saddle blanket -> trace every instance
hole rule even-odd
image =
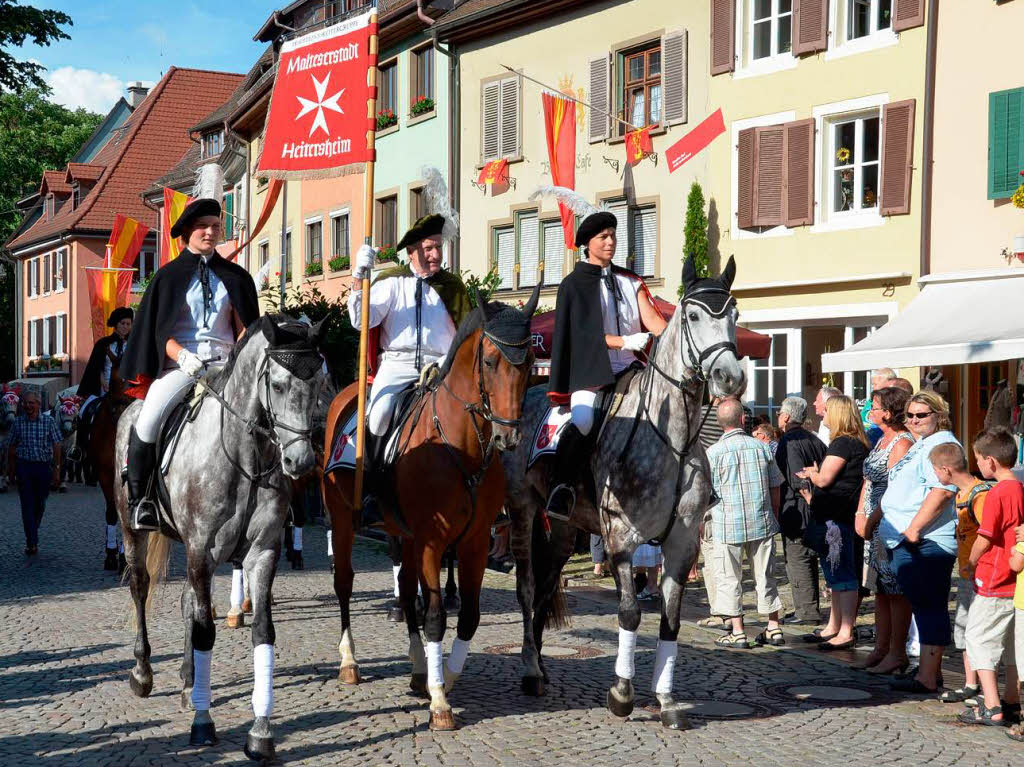
[[[538,425],[532,440],[530,458],[528,464],[528,470],[543,456],[555,454],[560,436],[566,427],[571,421],[571,408],[567,405],[550,407],[545,417]]]
[[[357,412],[353,411],[346,420],[343,426],[336,435],[329,460],[325,469],[325,474],[338,469],[354,470],[356,463],[356,432]],[[388,437],[385,454],[390,459],[397,448],[397,439],[401,429],[392,429]]]

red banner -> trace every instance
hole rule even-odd
[[[149,232],[149,228],[132,218],[117,213],[108,244],[110,248],[110,262],[108,266],[115,268],[133,268],[138,254],[145,239]]]
[[[374,159],[368,142],[376,126],[375,116],[369,114],[369,70],[377,64],[376,45],[371,50],[371,38],[377,34],[376,9],[285,42],[281,49],[258,174],[281,178],[310,178],[334,176],[344,166]]]
[[[626,157],[627,164],[631,166],[635,166],[644,159],[644,157],[653,152],[653,143],[650,133],[651,127],[646,127],[637,131],[627,132],[625,139]]]
[[[670,174],[676,170],[710,144],[712,140],[725,131],[724,119],[720,108],[677,142],[666,150],[666,158]]]
[[[90,304],[90,323],[95,342],[109,333],[106,323],[112,311],[116,308],[129,305],[132,281],[134,274],[132,269],[109,269],[87,268],[86,273]]]
[[[576,134],[576,113],[575,104],[569,100],[550,93],[543,93],[542,97],[548,153],[553,185],[575,190]],[[565,204],[559,203],[562,224],[566,248],[571,249],[575,247],[574,218],[572,211]]]

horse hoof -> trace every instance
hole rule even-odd
[[[218,739],[214,722],[209,720],[208,722],[197,723],[192,725],[189,742],[191,746],[212,746],[218,744]]]
[[[682,708],[675,707],[673,708],[662,708],[660,714],[661,723],[666,728],[674,730],[686,730],[691,728],[690,722],[685,712]]]
[[[242,612],[246,614],[252,614],[252,603],[250,597],[244,597],[241,607]]]
[[[630,680],[619,678],[618,682],[609,689],[607,696],[607,706],[610,712],[617,717],[622,718],[626,718],[633,712],[635,698],[632,684]]]
[[[153,685],[153,679],[151,674],[141,679],[137,677],[134,668],[129,677],[129,682],[132,692],[138,697],[143,698],[147,697],[151,694]]]
[[[180,698],[179,707],[181,711],[195,710],[192,701],[192,688],[185,688],[181,691]]]
[[[228,628],[235,629],[244,627],[245,623],[245,617],[243,612],[231,610],[226,617],[225,624]]]
[[[545,693],[545,682],[543,678],[531,676],[524,676],[521,680],[522,691],[525,695],[533,697],[542,697]]]
[[[433,731],[452,731],[457,730],[454,717],[452,710],[448,710],[430,711],[429,729]]]
[[[350,665],[348,666],[341,666],[338,676],[339,682],[345,685],[357,685],[362,681],[359,673],[358,666],[354,665]]]
[[[244,751],[245,755],[251,760],[259,762],[264,762],[273,760],[275,756],[274,742],[272,737],[260,737],[249,733],[247,736]]]
[[[410,685],[410,689],[416,696],[425,697],[428,695],[427,688],[427,673],[414,673],[411,676]]]
[[[444,607],[447,612],[455,612],[459,611],[461,603],[458,594],[446,594],[443,601]]]
[[[393,606],[389,608],[388,615],[388,621],[395,623],[405,623],[405,617],[403,608],[399,606]]]

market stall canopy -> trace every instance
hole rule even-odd
[[[1024,358],[1024,267],[930,275],[918,281],[923,290],[903,311],[865,339],[843,351],[822,355],[822,369],[826,372],[862,371],[886,367],[896,368],[966,364]]]
[[[531,326],[533,337],[533,347],[535,355],[538,359],[550,359],[551,344],[554,330],[555,312],[553,310],[533,316]],[[771,337],[738,327],[737,332],[737,345],[740,356],[755,359],[764,359],[769,356],[771,348]],[[656,306],[666,318],[671,317],[676,308],[676,304],[655,297]]]

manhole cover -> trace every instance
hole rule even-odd
[[[793,684],[772,685],[762,688],[761,693],[773,699],[792,701],[859,702],[875,699],[882,696],[879,691],[866,687],[844,683],[834,685],[820,684],[817,685]]]
[[[590,647],[558,645],[549,644],[542,647],[541,654],[546,657],[565,658],[592,658],[604,654],[600,651]],[[484,648],[483,652],[490,654],[503,655],[518,655],[522,648],[520,644],[504,644]]]

